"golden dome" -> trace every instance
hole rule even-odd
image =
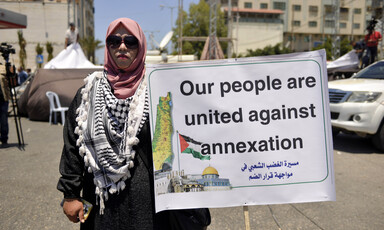
[[[210,174],[219,175],[217,170],[214,168],[210,166],[206,168],[204,169],[206,170],[204,170],[202,175],[208,175]]]

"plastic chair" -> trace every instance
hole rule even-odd
[[[49,91],[47,91],[46,94],[49,100],[50,108],[49,123],[52,124],[51,122],[52,120],[52,113],[54,113],[54,122],[56,125],[56,112],[60,112],[61,114],[61,119],[63,126],[65,122],[65,113],[68,109],[68,107],[61,107],[60,101],[58,96],[55,92]]]

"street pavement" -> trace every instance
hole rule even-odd
[[[274,205],[250,206],[249,210],[250,226],[252,230],[257,229],[276,230],[301,229],[310,230],[314,229],[345,230],[384,229],[384,197],[383,193],[384,183],[384,154],[378,153],[367,139],[346,135],[340,135],[334,138],[334,164],[336,184],[336,202],[326,202]],[[58,167],[63,142],[61,125],[51,125],[47,122],[30,121],[25,118],[21,118],[22,127],[25,144],[25,150],[19,149],[14,119],[9,118],[10,130],[9,148],[0,148],[0,229],[9,230],[22,230],[61,229],[66,230],[79,229],[79,225],[68,222],[59,204],[62,198],[62,194],[56,190],[56,184],[59,177]],[[212,223],[207,230],[230,230],[245,229],[243,208],[239,207],[229,208],[211,209]]]

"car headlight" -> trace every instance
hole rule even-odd
[[[380,92],[353,92],[350,96],[347,101],[350,102],[372,102],[376,101],[378,97],[383,93]]]

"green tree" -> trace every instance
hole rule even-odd
[[[40,47],[40,43],[38,43],[35,49],[37,54],[39,55],[43,55],[42,54],[44,50],[44,49],[41,45]],[[41,68],[42,64],[43,63],[38,63],[38,68]]]
[[[18,42],[20,47],[19,56],[20,61],[20,65],[24,70],[25,68],[25,61],[27,57],[26,48],[27,43],[23,36],[23,34],[22,30],[18,30],[17,34],[18,36]]]
[[[182,34],[183,36],[200,37],[209,37],[209,6],[205,0],[200,0],[198,4],[190,4],[189,16],[184,10],[182,14],[183,19]],[[198,42],[184,41],[182,47],[183,54],[196,54],[200,58],[205,42]],[[225,23],[224,13],[220,11],[220,6],[217,6],[217,14],[216,12],[217,19],[216,23],[217,27],[217,37],[227,37],[227,27]],[[179,27],[180,18],[178,17],[174,30],[174,34],[172,40],[176,51],[178,49]],[[224,54],[227,47],[227,42],[219,42],[224,52]]]
[[[332,39],[329,37],[327,37],[323,43],[324,44],[322,44],[318,46],[313,48],[312,50],[316,50],[325,49],[326,53],[327,60],[331,60],[332,58]]]
[[[349,37],[344,37],[341,41],[340,46],[340,50],[341,56],[347,53],[353,49],[352,45],[350,43],[352,42],[347,38]]]
[[[46,48],[48,55],[47,61],[50,61],[53,57],[53,47],[51,42],[46,42]]]
[[[95,64],[95,51],[103,47],[103,45],[101,41],[94,38],[94,36],[88,36],[90,37],[81,38],[79,42],[87,57],[91,62]]]
[[[313,48],[313,50],[325,49],[326,50],[327,60],[332,60],[332,48],[333,40],[330,38],[332,37],[327,37],[325,41],[322,45],[316,46],[318,47]],[[341,40],[340,45],[340,56],[342,56],[352,50],[352,47],[348,38],[346,37],[345,37]],[[340,57],[336,57],[336,59],[338,58]]]
[[[270,46],[267,46],[262,49],[258,49],[254,50],[248,49],[247,52],[246,57],[259,56],[273,55],[290,53],[292,52],[289,48],[283,47],[281,43],[279,43],[274,46],[268,45]]]

